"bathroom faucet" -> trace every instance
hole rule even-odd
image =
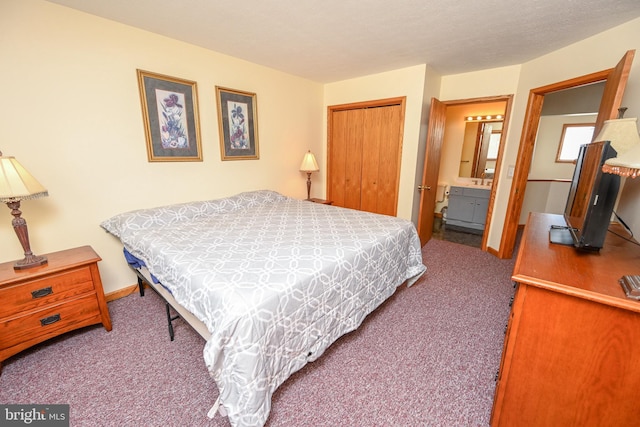
[[[485,177],[485,173],[483,172],[481,175],[481,185],[484,186]]]

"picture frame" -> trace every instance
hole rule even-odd
[[[202,161],[202,155],[198,106],[197,86],[196,82],[173,77],[138,69],[137,74],[147,148],[148,162],[169,162]]]
[[[218,119],[220,139],[221,157],[222,161],[231,160],[240,160],[259,159],[258,121],[257,114],[257,95],[253,93],[216,86],[216,96],[218,112]]]

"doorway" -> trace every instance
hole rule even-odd
[[[614,68],[609,69],[534,89],[530,91],[514,173],[500,245],[497,255],[500,258],[511,258],[515,245],[522,206],[540,120],[545,95],[563,90],[600,82],[606,82],[595,125],[593,135],[597,136],[605,121],[616,117],[620,106],[634,56],[636,50],[631,50],[626,53]]]
[[[487,97],[447,101],[442,101],[432,98],[431,107],[428,123],[427,139],[423,172],[421,184],[418,188],[420,192],[420,205],[417,230],[423,246],[432,237],[435,220],[436,206],[440,206],[437,202],[437,189],[441,179],[440,169],[442,162],[442,154],[446,151],[445,142],[445,130],[447,126],[447,121],[453,119],[448,113],[458,110],[463,112],[466,108],[475,106],[479,108],[476,112],[483,111],[482,106],[501,105],[500,109],[504,117],[500,133],[500,142],[495,158],[492,162],[493,175],[491,182],[489,198],[484,230],[480,246],[482,250],[486,250],[488,232],[495,199],[495,189],[498,181],[505,137],[507,133],[513,95],[503,95],[501,96]],[[460,163],[466,160],[461,158],[461,152],[457,152],[458,161],[454,166],[448,165],[455,170],[446,172],[447,176],[459,175]],[[454,182],[454,178],[447,178],[447,186]],[[464,121],[466,114],[460,113],[460,120]],[[465,122],[459,122],[464,134]],[[491,121],[495,118],[487,119],[486,112],[484,116],[485,121]]]

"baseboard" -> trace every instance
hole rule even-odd
[[[133,293],[137,292],[139,288],[137,284],[132,285],[107,294],[105,294],[105,298],[107,302],[113,301],[130,295]]]
[[[496,257],[498,257],[498,251],[495,249],[491,247],[487,247],[485,251],[492,255]]]

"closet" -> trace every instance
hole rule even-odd
[[[405,97],[353,104],[348,104],[328,107],[328,160],[327,197],[335,205],[365,211],[395,216],[397,211],[398,192],[402,145]]]

